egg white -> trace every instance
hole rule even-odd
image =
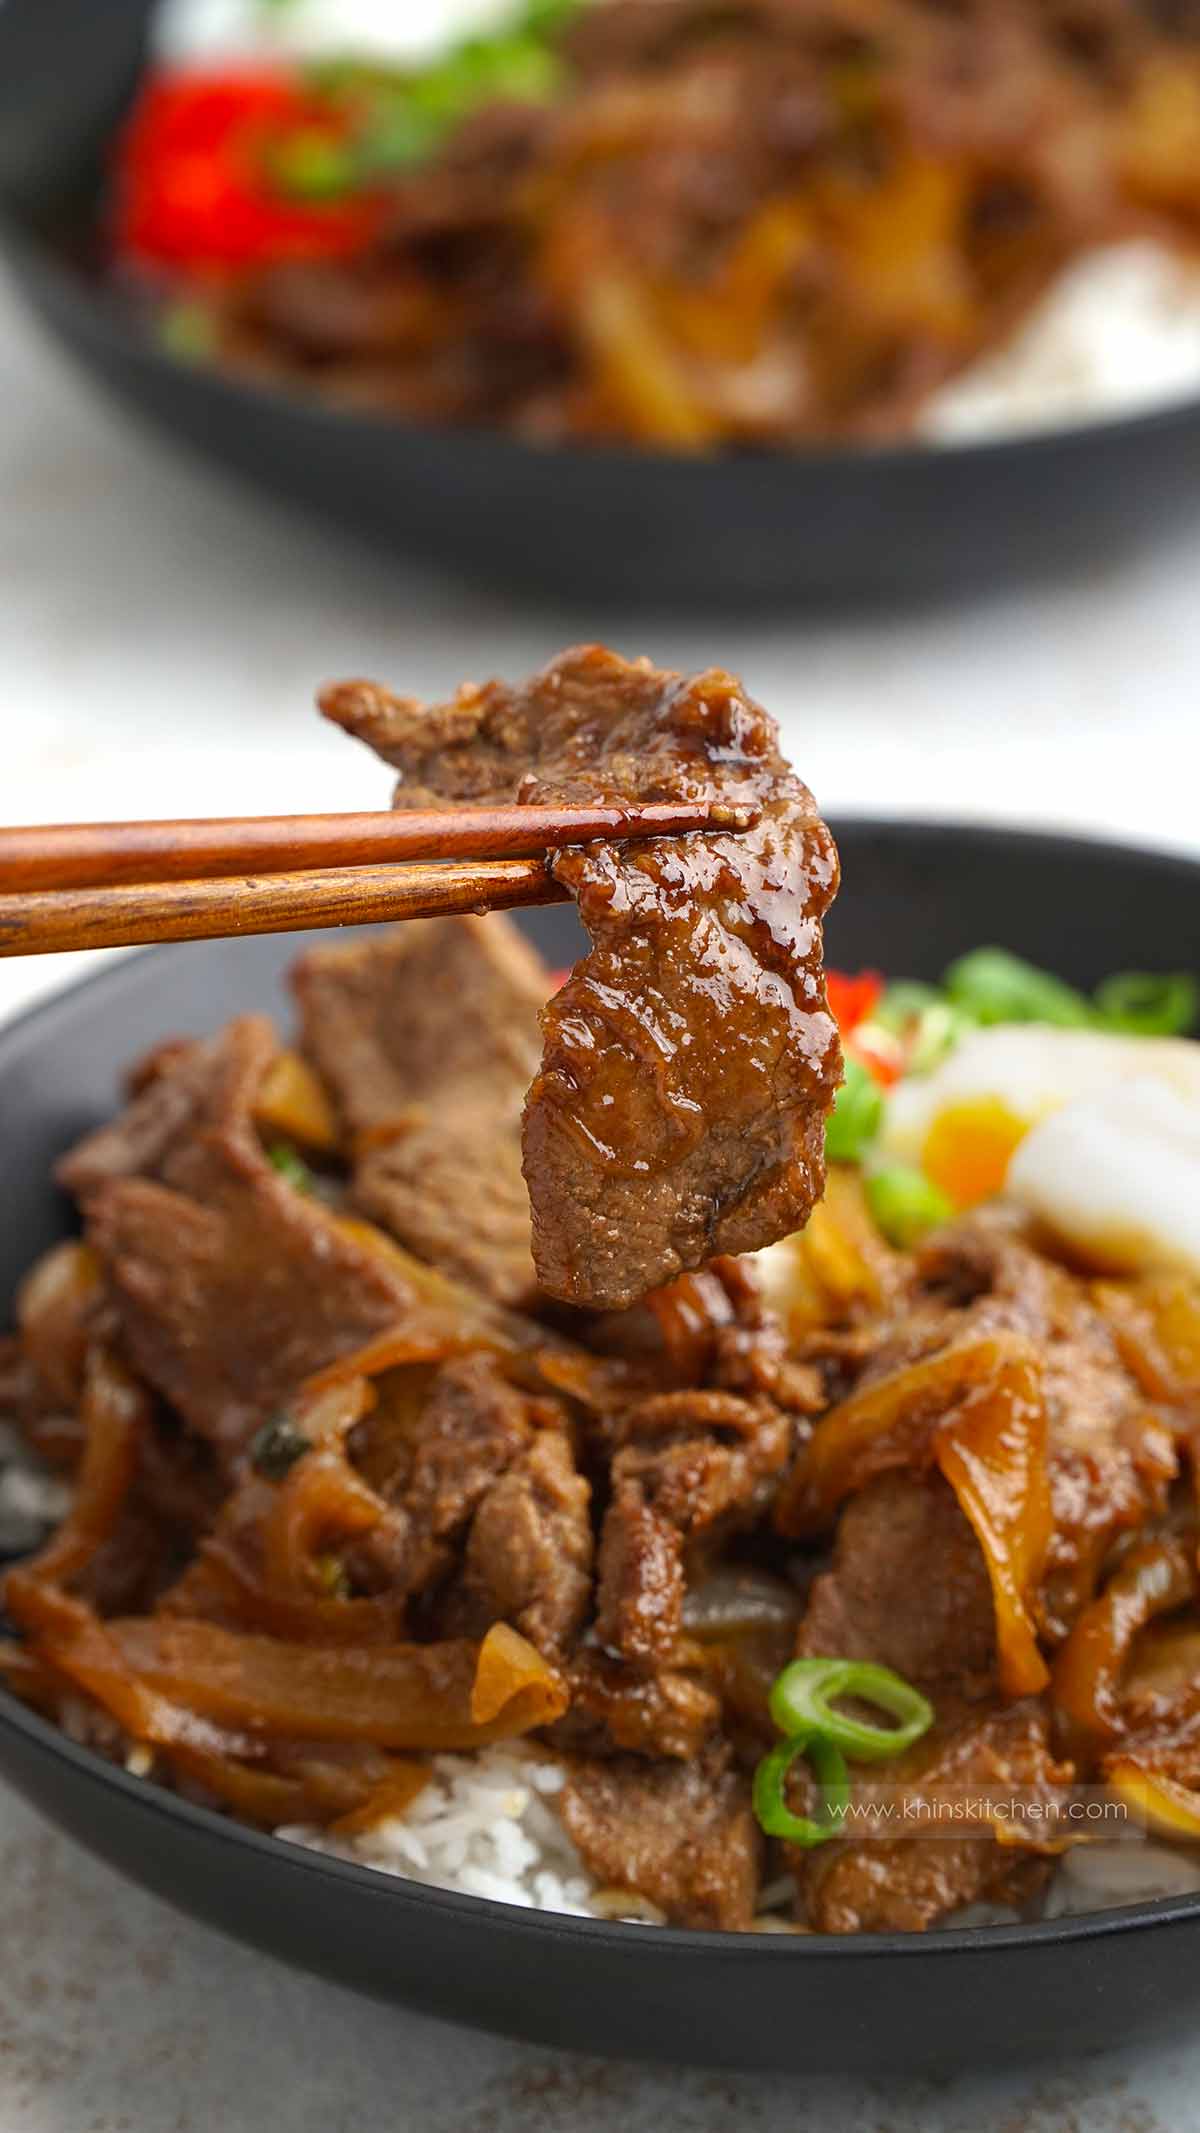
[[[1200,1043],[1180,1038],[1142,1038],[1036,1025],[1006,1025],[969,1033],[933,1072],[901,1082],[891,1093],[878,1150],[882,1159],[918,1165],[934,1120],[949,1107],[992,1098],[1029,1128],[1081,1098],[1098,1095],[1134,1080],[1152,1082],[1174,1091],[1184,1104],[1200,1108]]]
[[[1026,1136],[1009,1163],[1005,1193],[1093,1265],[1116,1272],[1136,1272],[1165,1267],[1200,1276],[1200,1103],[1187,1101],[1163,1081],[1141,1076],[1072,1102],[1045,1119]]]

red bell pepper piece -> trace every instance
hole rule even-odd
[[[272,263],[339,258],[365,249],[380,229],[387,205],[379,193],[355,191],[315,200],[295,196],[273,175],[272,156],[299,138],[338,141],[345,136],[346,114],[287,72],[258,68],[220,71],[195,70],[152,77],[143,89],[120,141],[115,174],[114,235],[119,256],[133,265],[193,277],[220,277]]]

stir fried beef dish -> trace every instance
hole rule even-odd
[[[1131,234],[1190,248],[1200,215],[1200,52],[1194,8],[1161,0],[535,0],[498,27],[406,73],[351,61],[304,70],[165,74],[148,82],[119,152],[113,236],[120,273],[166,298],[163,335],[178,352],[422,422],[503,426],[535,439],[616,440],[689,452],[904,434],[936,390],[1011,335],[1070,261]],[[211,174],[203,193],[191,181],[200,158]]]
[[[1200,1673],[1195,1476],[1200,1284],[1180,1273],[1097,1273],[994,1190],[903,1209],[861,1158],[864,1060],[887,1049],[854,981],[822,971],[822,921],[839,878],[833,842],[763,712],[728,673],[686,679],[591,647],[565,654],[524,686],[471,688],[431,709],[360,682],[326,691],[323,709],[400,772],[397,804],[687,797],[751,806],[747,828],[569,850],[552,859],[592,942],[572,973],[550,973],[505,917],[424,920],[300,958],[293,1039],[259,1016],[165,1042],[131,1069],[124,1110],[64,1155],[57,1173],[82,1226],[29,1272],[0,1361],[0,1414],[71,1487],[71,1508],[39,1553],[7,1572],[1,1668],[11,1690],[106,1756],[241,1820],[344,1848],[416,1822],[448,1769],[481,1769],[500,1751],[537,1775],[562,1842],[605,1914],[738,1931],[763,1919],[823,1933],[929,1929],[979,1903],[1036,1911],[1063,1852],[1088,1834],[1072,1813],[1084,1796],[1119,1799],[1176,1842],[1200,1837]]]

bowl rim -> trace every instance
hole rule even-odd
[[[857,477],[904,475],[942,464],[954,474],[1022,458],[1036,464],[1064,451],[1079,454],[1120,442],[1191,430],[1200,425],[1200,388],[1137,408],[970,438],[844,441],[690,454],[654,446],[573,438],[542,441],[496,425],[419,422],[338,403],[316,393],[174,356],[155,341],[120,290],[87,274],[11,195],[0,194],[0,248],[20,270],[52,281],[58,300],[66,302],[119,353],[161,373],[177,374],[181,391],[197,387],[220,401],[251,413],[270,406],[324,434],[385,434],[401,444],[433,443],[507,456],[511,462],[611,467],[627,478],[651,469],[694,482],[751,469],[756,480],[851,472]]]
[[[331,1878],[344,1889],[407,1908],[414,1905],[478,1926],[490,1918],[524,1938],[562,1940],[613,1951],[636,1947],[696,1961],[726,1959],[737,1949],[770,1961],[815,1962],[826,1955],[844,1964],[899,1957],[909,1961],[1063,1945],[1071,1946],[1200,1921],[1200,1893],[1171,1895],[1047,1920],[938,1929],[926,1933],[868,1932],[847,1935],[682,1928],[601,1919],[527,1907],[419,1882],[408,1876],[306,1846],[187,1799],[149,1777],[140,1777],[74,1739],[0,1688],[0,1732],[17,1733],[37,1749],[66,1764],[84,1784],[114,1793],[127,1805],[233,1847],[232,1871],[239,1853],[286,1871]]]
[[[1044,1920],[936,1930],[928,1933],[794,1934],[705,1930],[615,1922],[534,1909],[430,1885],[366,1864],[308,1848],[274,1833],[260,1831],[131,1772],[84,1745],[0,1687],[0,1733],[18,1734],[32,1748],[67,1765],[79,1780],[115,1794],[127,1805],[179,1823],[203,1838],[217,1839],[284,1871],[320,1875],[377,1901],[425,1907],[479,1926],[492,1916],[507,1930],[538,1941],[558,1940],[611,1951],[645,1949],[694,1962],[727,1958],[734,1950],[772,1961],[859,1963],[894,1958],[918,1962],[1087,1943],[1200,1921],[1200,1891],[1152,1898]],[[892,832],[937,842],[972,841],[998,850],[1015,845],[1070,859],[1075,854],[1157,863],[1200,886],[1200,855],[1110,837],[956,818],[834,814],[834,836]],[[117,990],[138,977],[148,961],[180,954],[182,943],[125,953],[0,1024],[0,1069],[54,1037],[56,1022],[75,1013],[80,998]]]

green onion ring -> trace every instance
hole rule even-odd
[[[772,1688],[769,1701],[771,1715],[778,1729],[791,1739],[802,1734],[821,1737],[844,1754],[861,1761],[883,1761],[900,1755],[929,1729],[935,1717],[931,1704],[914,1688],[889,1668],[872,1663],[832,1658],[797,1659],[781,1671]],[[893,1727],[878,1727],[854,1719],[833,1708],[833,1699],[851,1696],[876,1705],[896,1719]]]
[[[845,1078],[837,1093],[833,1110],[826,1123],[825,1153],[830,1162],[856,1163],[877,1135],[883,1120],[884,1100],[878,1084],[859,1060],[848,1054],[844,1064]]]
[[[795,1734],[761,1759],[754,1776],[753,1801],[755,1816],[765,1833],[811,1849],[839,1835],[850,1800],[849,1774],[841,1748],[822,1734],[805,1731]],[[819,1818],[795,1816],[787,1806],[784,1790],[789,1769],[800,1756],[807,1757],[820,1788]]]
[[[873,1172],[865,1178],[865,1195],[872,1218],[887,1241],[901,1250],[911,1249],[932,1229],[951,1219],[956,1209],[948,1196],[921,1171],[896,1164]]]
[[[1083,995],[1054,976],[1001,949],[983,947],[957,960],[944,975],[944,988],[952,1003],[982,1025],[1030,1022],[1060,1026],[1085,1027],[1094,1026],[1094,1009]]]
[[[1104,1027],[1129,1034],[1149,1036],[1186,1034],[1195,1024],[1198,1006],[1198,988],[1193,977],[1180,973],[1159,976],[1135,973],[1121,973],[1106,979],[1095,994],[1098,1017]]]

